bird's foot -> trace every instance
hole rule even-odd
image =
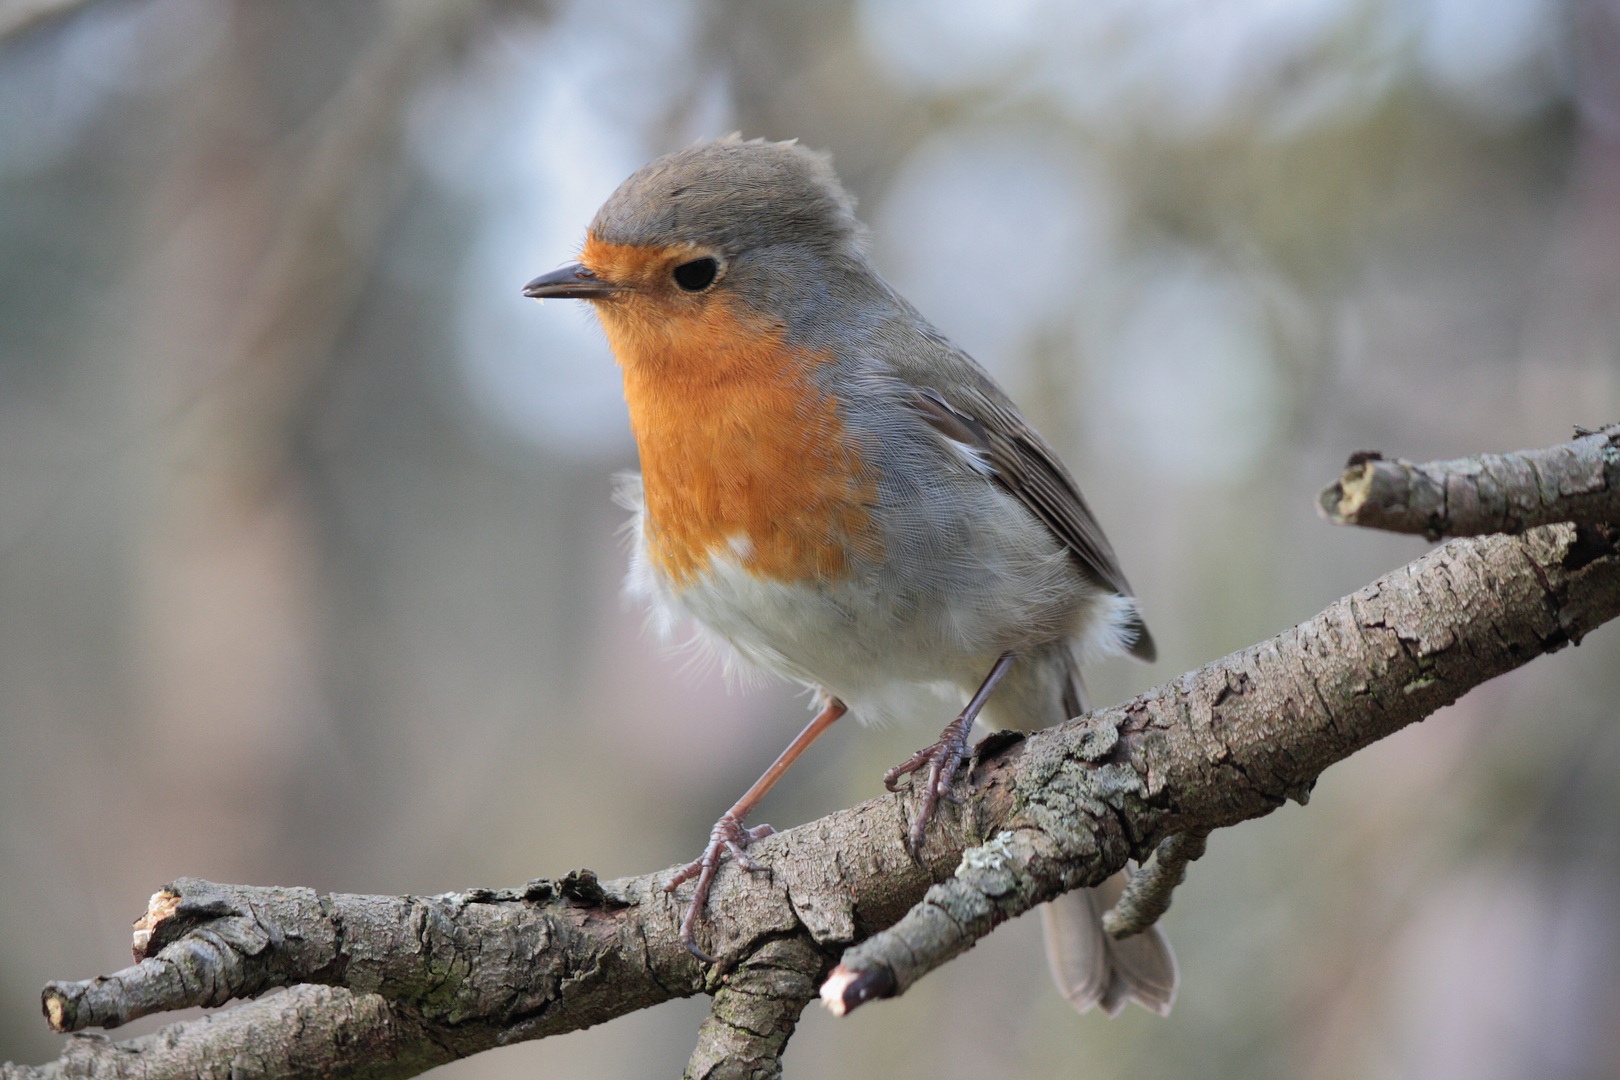
[[[743,826],[742,819],[729,813],[715,822],[708,844],[700,857],[675,872],[664,888],[665,893],[673,893],[679,885],[696,877],[697,882],[680,927],[679,940],[696,957],[706,963],[714,963],[713,959],[695,944],[695,926],[706,904],[712,882],[724,854],[729,853],[738,866],[752,873],[766,872],[769,868],[754,861],[745,852],[752,843],[774,834],[774,830],[768,823],[750,828]]]
[[[950,786],[966,754],[971,718],[968,724],[954,723],[946,728],[937,741],[885,773],[883,782],[889,791],[896,791],[901,777],[928,769],[919,806],[908,835],[908,843],[913,853],[921,851],[927,827],[936,811],[940,800],[955,801],[950,794]]]

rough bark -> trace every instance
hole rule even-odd
[[[364,897],[180,880],[158,894],[136,928],[136,966],[100,979],[47,985],[42,1001],[51,1026],[66,1031],[117,1024],[150,1012],[293,989],[125,1043],[75,1036],[58,1062],[41,1067],[0,1066],[4,1079],[64,1075],[190,1076],[237,1067],[268,1077],[402,1077],[495,1045],[574,1030],[676,997],[708,991],[716,1000],[686,1073],[691,1077],[778,1076],[780,1052],[821,973],[838,961],[821,994],[840,1011],[903,990],[1007,919],[1068,889],[1100,882],[1127,862],[1159,853],[1162,878],[1193,852],[1159,848],[1166,837],[1200,833],[1268,813],[1290,798],[1303,802],[1322,769],[1453,701],[1479,683],[1573,642],[1620,612],[1620,556],[1605,526],[1557,524],[1518,535],[1452,541],[1275,638],[1207,665],[1132,700],[1033,736],[999,735],[983,742],[916,860],[905,847],[913,800],[910,791],[885,796],[762,841],[754,854],[774,872],[753,876],[728,865],[717,879],[699,941],[718,963],[702,966],[678,941],[681,900],[661,891],[667,872],[602,884],[586,871],[516,890],[483,890],[432,897]]]
[[[782,1075],[780,1057],[805,1005],[814,999],[829,962],[825,953],[801,938],[788,937],[766,943],[725,979],[699,1032],[698,1043],[684,1075],[684,1080],[772,1080]]]

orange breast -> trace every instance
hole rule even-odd
[[[882,551],[869,512],[875,500],[875,477],[843,424],[835,401],[815,386],[810,374],[827,359],[785,345],[780,327],[740,314],[719,295],[662,302],[637,295],[595,305],[624,374],[625,392],[643,470],[648,556],[675,584],[689,585],[717,551],[732,555],[753,575],[785,581],[833,580],[849,572],[852,552],[873,559]],[[592,267],[625,250],[588,244],[585,255]]]

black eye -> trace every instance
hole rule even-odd
[[[677,266],[673,271],[673,276],[679,287],[688,292],[700,292],[712,284],[716,277],[719,266],[718,261],[712,257],[703,257]]]

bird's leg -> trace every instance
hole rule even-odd
[[[1015,659],[1015,653],[1007,652],[999,657],[977,691],[958,717],[945,728],[938,740],[887,772],[884,777],[885,787],[894,792],[901,777],[927,767],[928,775],[920,806],[909,833],[909,843],[913,851],[921,850],[927,826],[934,814],[940,798],[947,795],[951,783],[966,751],[968,733],[988,698]]]
[[[765,824],[749,829],[742,822],[776,782],[811,743],[848,710],[842,702],[829,696],[822,710],[799,734],[750,788],[714,825],[708,845],[700,857],[677,871],[665,885],[664,892],[671,893],[681,884],[696,877],[697,883],[681,924],[679,938],[689,951],[707,964],[714,961],[695,944],[695,926],[705,906],[712,882],[724,852],[729,852],[740,867],[751,872],[768,870],[746,856],[745,850],[752,842],[765,838],[775,831]]]

